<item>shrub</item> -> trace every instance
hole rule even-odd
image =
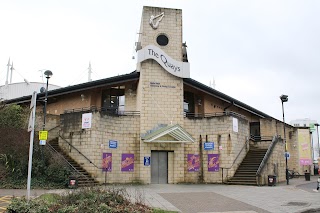
[[[95,213],[105,212],[124,213],[132,213],[139,212],[144,213],[152,212],[152,209],[144,205],[140,204],[134,204],[130,202],[126,193],[126,189],[110,189],[106,190],[96,189],[82,189],[84,190],[71,191],[63,196],[55,195],[41,196],[37,198],[33,199],[28,202],[24,198],[20,199],[15,198],[12,202],[8,207],[6,212],[10,213],[17,212],[47,212],[72,213],[84,213],[88,212]]]

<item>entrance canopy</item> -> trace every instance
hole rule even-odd
[[[195,141],[193,137],[179,125],[177,124],[175,125],[170,125],[162,127],[161,128],[154,131],[145,135],[141,138],[144,142],[158,142],[177,143],[188,143],[193,142]]]

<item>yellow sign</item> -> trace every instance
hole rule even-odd
[[[48,138],[48,131],[39,131],[39,140],[47,140]]]

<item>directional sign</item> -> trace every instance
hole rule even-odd
[[[48,131],[39,131],[39,140],[47,140],[48,138]]]
[[[285,152],[285,158],[290,159],[290,153],[289,152]]]
[[[205,142],[204,145],[204,150],[213,150],[214,148],[214,142]]]
[[[149,157],[144,157],[144,166],[150,166],[150,157],[148,156]]]
[[[115,148],[116,149],[118,145],[118,141],[114,140],[109,140],[109,148]]]
[[[39,143],[39,145],[46,145],[46,140],[40,140]]]

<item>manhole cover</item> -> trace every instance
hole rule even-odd
[[[307,206],[310,204],[306,202],[289,202],[285,205],[288,206]]]

